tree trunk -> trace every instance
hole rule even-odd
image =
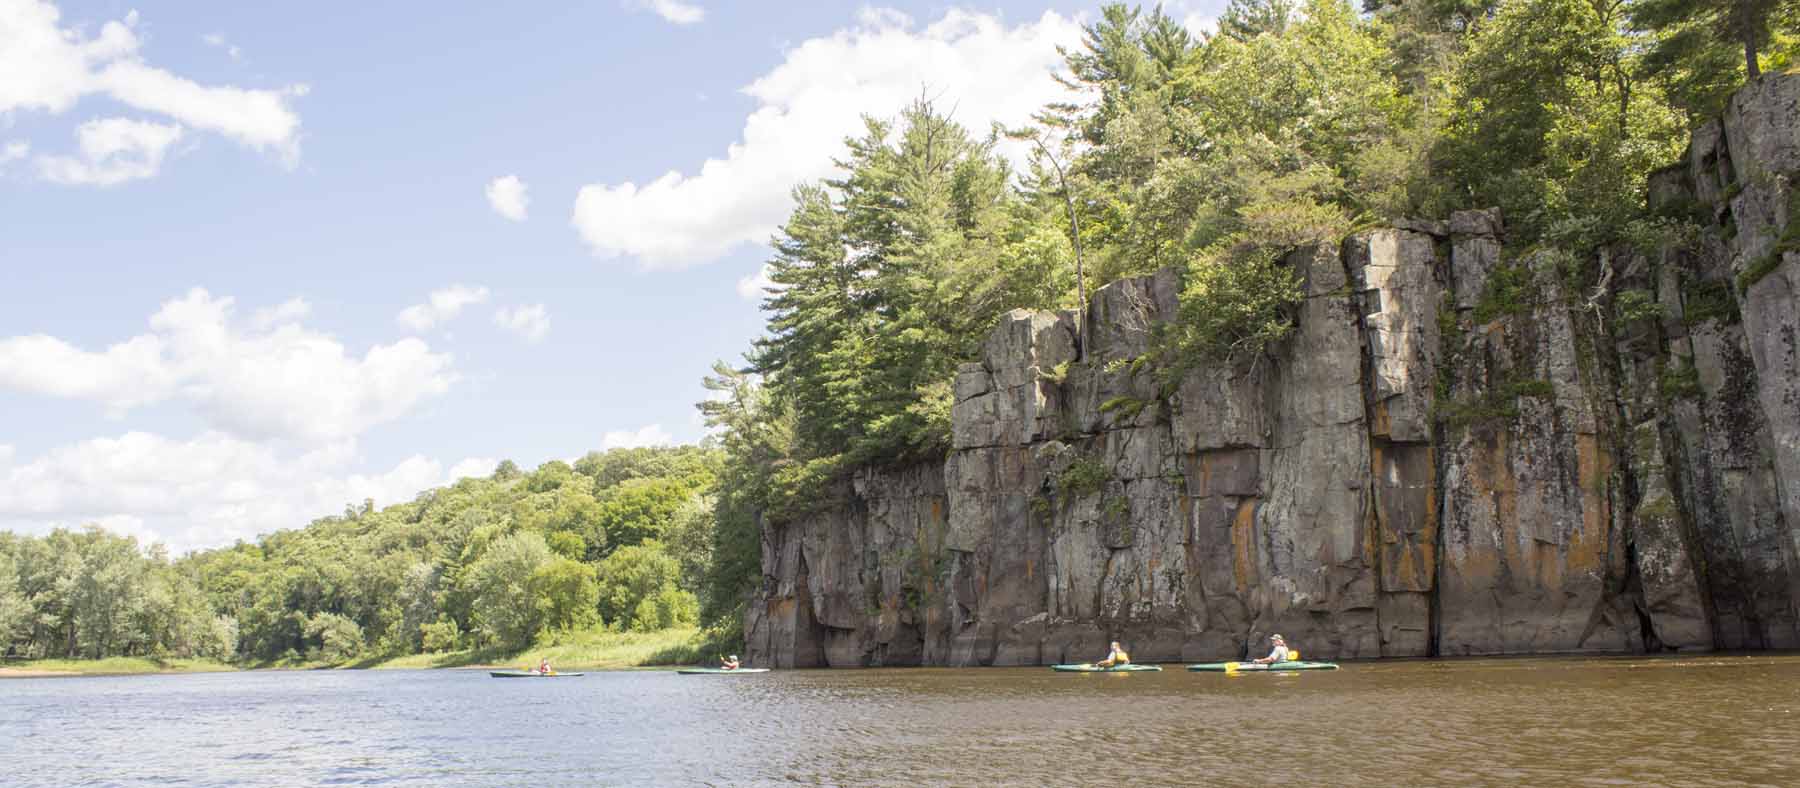
[[[1755,41],[1747,34],[1743,40],[1748,81],[1753,81],[1759,78],[1760,74]]]

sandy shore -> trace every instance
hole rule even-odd
[[[38,669],[7,668],[0,668],[0,679],[11,678],[37,678],[82,675],[73,671],[42,670]]]

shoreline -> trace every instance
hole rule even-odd
[[[114,657],[99,659],[47,659],[0,663],[0,680],[7,679],[266,671],[434,669],[503,670],[535,665],[540,658],[547,658],[560,670],[589,672],[670,668],[704,660],[694,643],[699,629],[687,627],[650,632],[613,632],[601,630],[568,634],[557,643],[539,645],[511,654],[484,649],[368,657],[339,662],[247,663],[235,664],[193,659],[162,659],[147,657]]]
[[[446,654],[408,655],[381,662],[246,667],[199,661],[159,661],[146,658],[111,658],[104,660],[38,660],[15,667],[0,666],[0,680],[201,673],[269,672],[298,672],[328,670],[445,670],[480,671],[521,669],[518,663],[508,661],[449,664],[395,664],[458,656],[457,652]],[[1613,652],[1580,653],[1552,652],[1538,654],[1468,655],[1331,660],[1347,666],[1366,667],[1428,662],[1449,665],[1480,663],[1522,663],[1536,661],[1573,661],[1609,664],[1638,661],[1671,662],[1713,659],[1761,659],[1780,660],[1800,657],[1800,650],[1725,651],[1636,654]],[[562,672],[627,672],[669,670],[694,666],[694,662],[663,662],[630,664],[615,660],[552,660]],[[1047,665],[889,666],[790,668],[786,670],[966,670],[1043,668]],[[1191,662],[1144,662],[1139,664],[1183,667]]]

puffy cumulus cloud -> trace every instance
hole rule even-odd
[[[526,221],[529,201],[526,184],[515,175],[506,175],[492,180],[485,186],[485,194],[491,208],[500,216],[516,222]]]
[[[318,517],[342,512],[345,505],[373,499],[378,506],[409,500],[422,491],[472,475],[487,475],[495,465],[494,459],[468,459],[449,467],[420,455],[406,458],[391,468],[377,473],[354,473],[355,446],[344,444],[303,453],[284,452],[212,430],[185,442],[141,431],[94,439],[54,449],[17,465],[0,460],[0,525],[35,532],[92,523],[151,542],[162,541],[177,551],[221,545],[280,529],[299,527]]]
[[[486,302],[490,294],[486,287],[454,284],[430,293],[425,303],[410,306],[402,310],[396,318],[400,324],[416,332],[424,332],[457,316],[465,307]]]
[[[501,308],[495,312],[494,323],[509,332],[533,343],[540,341],[546,336],[550,328],[550,320],[546,307],[540,304]]]
[[[29,335],[0,339],[0,387],[51,397],[92,401],[104,406],[110,416],[117,417],[136,407],[166,399],[175,390],[179,375],[169,366],[165,338],[154,334],[136,336],[97,352],[80,349],[58,338],[42,335]]]
[[[182,126],[118,118],[108,118],[84,122],[77,130],[80,157],[40,155],[36,160],[42,177],[48,181],[68,185],[114,186],[131,180],[152,177],[159,173],[167,150],[183,138]]]
[[[425,399],[445,393],[455,380],[452,358],[413,338],[371,347],[358,357],[331,336],[304,327],[295,321],[302,310],[293,300],[246,322],[234,320],[234,301],[197,288],[164,304],[150,319],[150,331],[98,351],[84,350],[55,337],[32,335],[0,339],[0,388],[99,403],[114,417],[145,404],[171,400],[188,403],[214,427],[240,437],[297,441],[317,445],[351,438],[373,426],[400,418]]]
[[[693,24],[703,21],[705,14],[704,8],[695,3],[678,0],[633,0],[628,7],[651,11],[667,21],[679,25]]]
[[[258,330],[266,330],[278,325],[295,322],[311,313],[311,305],[302,298],[296,297],[275,306],[260,308],[253,313],[250,326]]]
[[[635,431],[609,431],[603,434],[601,450],[608,450],[624,448],[638,448],[670,445],[674,443],[673,437],[658,424],[649,424]]]
[[[59,115],[87,96],[103,96],[139,110],[164,116],[185,127],[220,134],[256,150],[277,152],[290,166],[298,159],[300,118],[290,104],[307,92],[305,84],[272,89],[250,89],[227,85],[203,85],[143,61],[135,10],[119,21],[107,21],[90,38],[80,26],[64,26],[59,9],[47,0],[0,0],[0,80],[0,113],[35,110]]]
[[[859,132],[862,115],[892,116],[923,92],[975,133],[985,133],[992,121],[1021,124],[1046,103],[1066,98],[1066,91],[1051,75],[1062,64],[1056,46],[1080,44],[1079,21],[1049,11],[1034,21],[1012,26],[991,15],[954,9],[922,29],[897,11],[865,11],[856,27],[806,41],[788,51],[783,62],[742,90],[758,103],[745,122],[740,140],[730,145],[722,158],[709,159],[693,172],[672,171],[648,183],[589,184],[578,192],[571,222],[595,255],[604,258],[633,255],[646,267],[677,267],[716,259],[737,245],[765,242],[790,210],[789,192],[795,183],[827,177],[844,138]]]

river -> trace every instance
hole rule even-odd
[[[665,671],[608,672],[561,679],[494,680],[477,671],[324,671],[0,680],[0,783],[7,785],[505,785],[529,786],[705,784],[1213,785],[1800,785],[1800,655],[1706,656],[1677,658],[1549,658],[1348,663],[1338,672],[1240,675],[1190,673],[1173,664],[1160,674],[1060,674],[1041,668],[819,670],[732,676],[681,676]]]

